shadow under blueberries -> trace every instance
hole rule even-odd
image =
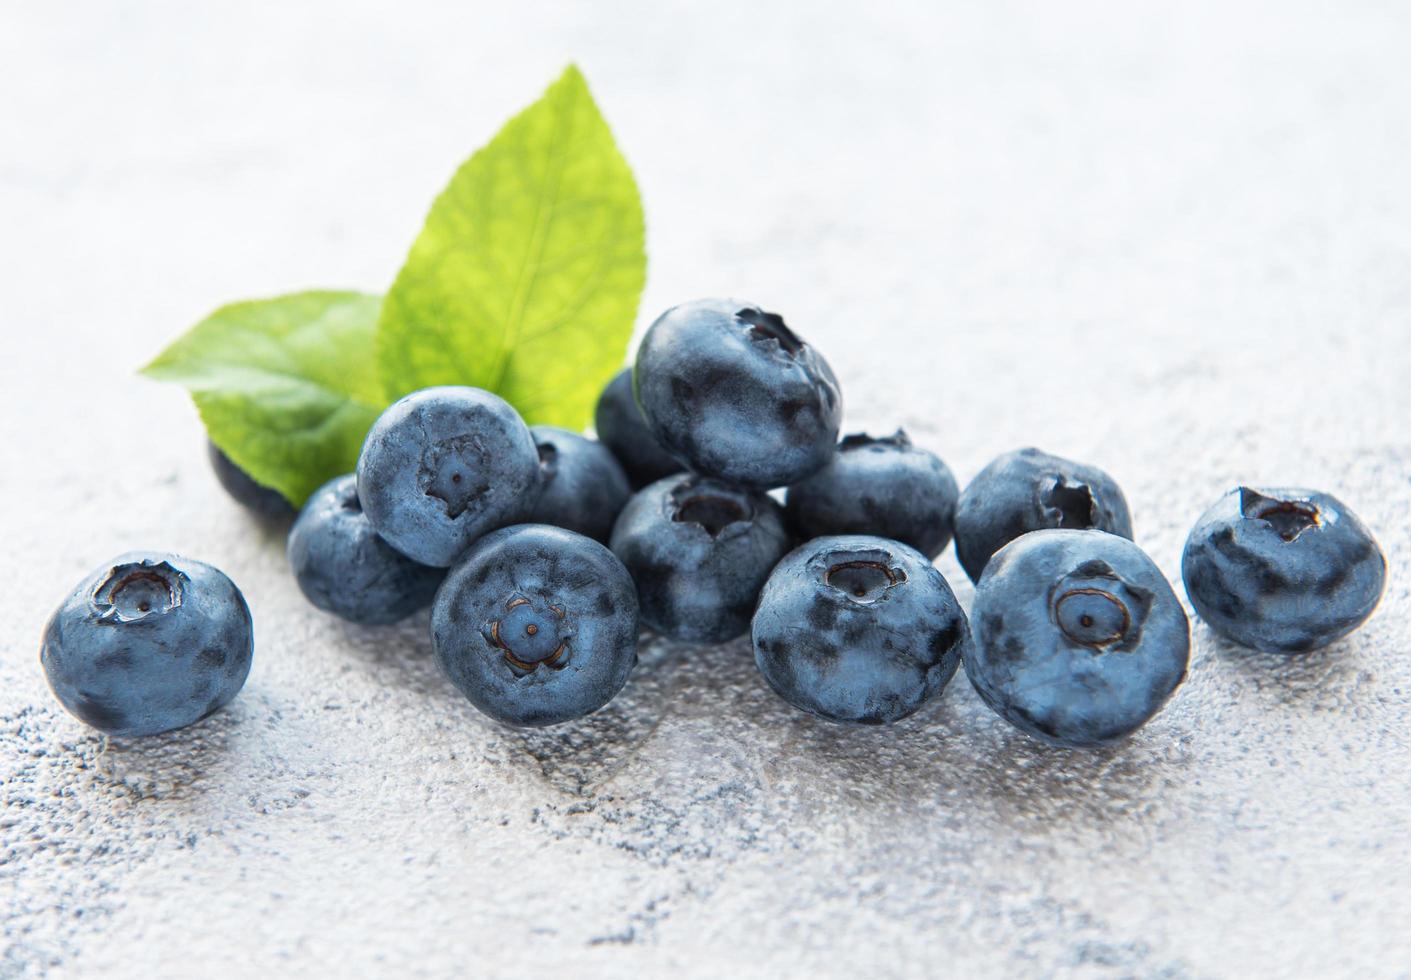
[[[364,625],[348,622],[330,614],[324,614],[329,629],[335,632],[337,650],[372,678],[377,685],[399,688],[438,703],[463,700],[444,676],[433,654],[430,635],[430,611],[423,610],[398,623],[387,625]]]
[[[105,782],[119,785],[136,800],[159,799],[168,804],[198,798],[208,784],[219,785],[232,759],[232,742],[252,720],[243,699],[248,697],[248,691],[243,693],[210,716],[181,729],[157,735],[134,738],[124,738],[94,735],[103,742],[94,760],[95,773]]]
[[[889,726],[854,726],[832,723],[792,709],[775,697],[784,710],[760,705],[760,726],[777,729],[770,766],[775,778],[804,779],[814,786],[832,786],[849,807],[868,809],[909,820],[939,814],[992,821],[1036,835],[1064,833],[1074,826],[1126,822],[1132,814],[1146,811],[1161,797],[1172,778],[1180,778],[1190,760],[1182,742],[1156,720],[1119,745],[1096,749],[1071,749],[1049,746],[1013,728],[986,708],[971,688],[962,668],[941,695],[911,717]]]
[[[673,707],[677,670],[682,658],[696,648],[667,641],[645,632],[639,640],[638,662],[622,691],[607,706],[588,716],[560,725],[536,729],[513,729],[482,718],[482,723],[518,752],[535,761],[545,782],[569,796],[587,797],[595,794],[634,759]]]
[[[288,536],[296,516],[292,514],[283,516],[271,517],[255,514],[237,504],[231,504],[232,508],[236,513],[236,519],[241,520],[257,539],[261,550],[276,550],[282,554],[286,547]]]
[[[1217,634],[1198,620],[1193,624],[1192,635],[1205,661],[1236,685],[1229,690],[1230,696],[1253,696],[1269,707],[1318,711],[1355,700],[1355,693],[1375,676],[1360,654],[1362,647],[1379,648],[1375,635],[1357,631],[1323,648],[1296,654],[1268,653],[1238,644]]]
[[[638,651],[638,663],[621,692],[607,706],[584,718],[547,728],[518,729],[503,725],[479,713],[445,676],[433,654],[427,611],[390,626],[361,626],[328,617],[338,633],[337,647],[378,686],[393,686],[413,694],[440,717],[462,728],[489,755],[532,760],[550,787],[570,796],[588,796],[609,780],[630,761],[670,709],[672,678],[682,648],[644,633]]]

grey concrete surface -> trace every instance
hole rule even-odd
[[[1411,529],[1411,8],[1399,3],[688,3],[615,0],[599,3],[0,3],[0,504],[1,976],[1158,977],[1406,976],[1410,966]],[[1196,625],[1190,678],[1164,713],[1123,748],[1093,754],[1043,750],[988,714],[961,677],[930,711],[887,732],[835,729],[791,711],[760,685],[743,642],[713,649],[650,644],[625,695],[598,716],[557,731],[516,734],[481,721],[433,669],[421,620],[390,630],[351,629],[313,611],[296,595],[280,544],[223,498],[205,464],[197,421],[182,393],[136,379],[135,367],[220,302],[311,286],[386,288],[432,197],[457,163],[573,59],[580,61],[639,178],[648,215],[649,279],[639,323],[680,299],[728,292],[772,305],[826,352],[842,378],[853,428],[906,426],[967,479],[996,453],[1029,443],[1104,465],[1125,484],[1141,544],[1174,577],[1185,529],[1218,493],[1237,482],[1312,484],[1338,492],[1378,533],[1391,561],[1383,608],[1360,634],[1294,661],[1236,650]],[[85,570],[130,547],[170,548],[219,564],[245,588],[257,622],[256,664],[242,697],[204,725],[153,741],[104,743],[50,700],[36,662],[43,619]],[[950,553],[939,564],[967,605],[971,592]]]

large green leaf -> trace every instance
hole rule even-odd
[[[577,68],[570,66],[539,100],[510,121],[459,169],[435,203],[384,303],[376,343],[385,394],[393,398],[419,388],[442,384],[467,384],[494,391],[513,404],[527,420],[581,428],[589,418],[596,396],[623,361],[645,275],[644,222],[637,186]]]
[[[185,385],[191,392],[211,439],[257,482],[273,487],[298,506],[324,481],[353,469],[367,430],[388,401],[379,382],[371,353],[381,300],[376,296],[350,292],[314,291],[224,306],[191,329],[142,370],[148,377]]]

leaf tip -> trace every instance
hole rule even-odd
[[[569,62],[559,77],[553,84],[552,88],[561,89],[574,89],[588,94],[589,90],[586,78],[576,62]]]

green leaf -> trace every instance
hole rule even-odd
[[[384,303],[375,346],[385,392],[391,399],[421,387],[444,384],[472,385],[495,392],[513,404],[528,421],[582,429],[603,386],[623,362],[645,276],[644,221],[637,186],[577,68],[571,65],[539,100],[510,121],[459,169],[438,199]]]
[[[298,506],[325,481],[353,469],[365,434],[386,403],[371,354],[381,300],[376,296],[350,292],[314,291],[224,306],[202,321],[141,370],[146,376],[185,385],[191,392],[211,439],[241,468],[260,484],[273,487]]]

